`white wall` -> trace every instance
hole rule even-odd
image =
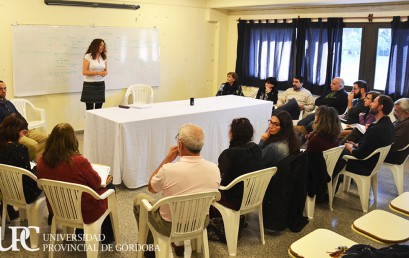
[[[0,11],[1,15],[0,24],[1,37],[0,44],[0,79],[6,82],[8,89],[7,95],[9,99],[13,97],[12,44],[12,25],[21,24],[65,25],[84,26],[153,27],[160,29],[160,87],[154,91],[156,102],[185,99],[192,97],[205,97],[214,95],[220,82],[217,73],[220,68],[223,72],[223,81],[227,72],[219,66],[219,60],[225,60],[225,49],[220,50],[219,40],[225,41],[227,30],[227,15],[222,12],[216,11],[211,12],[205,6],[205,0],[174,0],[158,1],[154,0],[134,1],[121,1],[119,3],[139,4],[141,8],[137,10],[129,10],[45,5],[43,0],[0,0]],[[70,93],[28,97],[35,105],[46,109],[49,131],[59,122],[68,122],[77,130],[83,129],[83,121],[85,109],[85,105],[79,101],[81,93]],[[120,103],[125,90],[111,90],[106,92],[106,102],[103,107],[115,106]],[[36,78],[32,78],[32,85],[36,88]],[[224,25],[220,26],[218,20],[224,20]],[[33,66],[42,64],[39,59]],[[220,52],[223,58],[217,57]],[[104,2],[119,2],[114,0]],[[221,62],[224,69],[225,64]],[[220,31],[224,35],[219,35]],[[82,84],[82,80],[77,83]]]

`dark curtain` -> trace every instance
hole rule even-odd
[[[259,86],[263,85],[263,80],[268,77],[275,77],[280,81],[287,81],[292,77],[294,64],[292,60],[293,42],[295,42],[295,23],[287,23],[284,19],[283,23],[273,22],[275,23],[266,22],[266,23],[250,21],[239,21],[238,26],[238,44],[237,49],[236,72],[242,85],[250,85]]]
[[[403,97],[409,97],[409,61],[408,57],[409,39],[409,21],[403,22],[400,21],[400,17],[394,16],[391,25],[392,31],[392,35],[391,50],[390,54],[387,78],[386,84],[385,93],[391,97],[396,100]]]
[[[325,23],[320,19],[316,22],[312,22],[311,19],[298,19],[297,24],[298,33],[297,37],[296,64],[297,68],[296,70],[297,74],[302,75],[307,83],[306,87],[314,94],[320,95],[327,94],[330,90],[329,86],[333,77],[339,76],[341,63],[342,37],[344,24],[342,18],[329,18]]]

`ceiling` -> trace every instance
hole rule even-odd
[[[273,9],[285,7],[289,7],[293,8],[300,7],[304,8],[309,7],[336,6],[342,6],[349,5],[347,6],[368,5],[382,5],[405,4],[409,4],[409,1],[405,0],[207,0],[207,8],[236,11],[243,10],[268,9]]]

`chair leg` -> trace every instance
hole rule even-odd
[[[309,197],[307,194],[305,205],[305,211],[307,216],[309,220],[311,220],[313,219],[315,207],[316,195],[313,196],[315,197]]]
[[[50,233],[52,237],[50,237],[50,242],[51,250],[49,252],[49,258],[53,258],[54,254],[55,240],[56,237],[57,225],[54,217],[52,220],[51,229]]]
[[[344,173],[343,184],[343,192],[348,192],[350,191],[350,187],[351,179],[348,175],[347,177]]]
[[[98,257],[99,245],[100,244],[97,235],[98,237],[101,233],[101,229],[102,221],[104,221],[100,219],[95,222],[91,224],[84,224],[84,233],[86,249],[87,254],[87,258],[96,258]]]
[[[1,233],[0,240],[3,240],[5,235],[6,222],[7,212],[7,203],[5,203],[3,202],[2,218],[1,227]]]
[[[148,232],[149,230],[147,225],[148,217],[146,209],[142,206],[141,206],[139,219],[138,224],[138,241],[137,241],[141,246],[145,244],[146,244],[147,240]],[[143,252],[139,251],[137,255],[138,258],[142,258],[143,256]]]
[[[209,252],[208,239],[207,230],[205,227],[202,234],[202,241],[203,257],[205,258],[209,258]],[[200,239],[199,237],[198,239]]]
[[[404,163],[401,165],[396,165],[388,166],[390,170],[392,173],[398,193],[400,196],[403,192],[403,188],[404,172]]]
[[[153,231],[152,232],[154,239],[155,243],[156,244],[154,245],[159,247],[159,249],[155,250],[155,257],[158,258],[167,258],[169,257],[170,249],[170,242],[169,238],[157,233]]]
[[[263,220],[262,204],[259,207],[258,212],[259,222],[260,232],[260,236],[261,242],[264,246],[265,242],[264,229]]]
[[[226,239],[228,250],[230,256],[236,256],[237,248],[238,235],[240,219],[240,213],[238,212],[234,212],[233,216],[229,216],[228,218],[223,216],[223,220],[225,231]]]
[[[371,183],[374,199],[374,203],[377,203],[377,199],[378,185],[377,174],[376,174],[371,177]],[[368,198],[369,200],[369,195]]]
[[[26,209],[28,217],[28,225],[31,226],[35,226],[39,227],[41,223],[42,213],[44,207],[45,209],[45,199],[43,198],[38,200],[34,203],[30,205],[27,205],[27,209]],[[37,248],[38,246],[39,239],[39,235],[35,229],[31,227],[30,232],[30,240],[31,248]]]
[[[365,214],[368,210],[369,202],[370,182],[370,179],[361,177],[360,177],[355,180],[355,181],[357,184],[360,200],[362,209]]]
[[[115,194],[111,194],[109,197],[109,200],[108,200],[110,207],[109,207],[111,211],[109,216],[111,221],[113,231],[116,244],[120,244],[122,243],[120,239],[119,229],[119,225],[117,209],[116,200],[116,196]]]

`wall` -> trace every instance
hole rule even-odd
[[[157,27],[160,31],[160,87],[155,90],[154,102],[186,99],[190,97],[205,97],[214,95],[220,82],[218,75],[220,68],[225,81],[225,63],[221,62],[222,68],[218,60],[225,60],[226,50],[219,47],[219,40],[225,41],[227,33],[227,15],[222,12],[209,10],[205,6],[205,0],[175,0],[157,1],[153,0],[137,1],[105,1],[140,5],[140,10],[129,10],[45,5],[43,0],[0,0],[0,12],[2,16],[0,23],[0,29],[2,36],[0,43],[0,79],[6,82],[8,89],[7,95],[9,99],[13,97],[13,82],[11,38],[12,24],[33,24],[89,26],[140,27]],[[26,97],[37,106],[46,109],[49,131],[59,122],[70,122],[76,130],[82,130],[85,109],[85,105],[79,101],[81,93],[72,93],[68,94],[56,94],[32,97]],[[116,106],[121,102],[125,89],[121,90],[110,90],[106,92],[106,102],[103,107]],[[32,85],[36,88],[36,78],[32,78]],[[33,66],[42,64],[39,59]],[[224,20],[224,25],[220,25],[219,20]],[[222,52],[222,58],[219,58],[218,54]],[[77,83],[82,84],[82,80]]]

